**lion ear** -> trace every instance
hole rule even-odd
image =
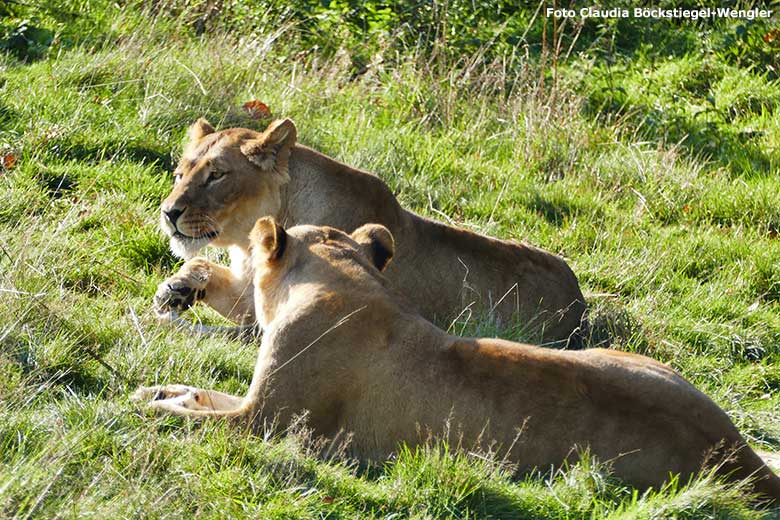
[[[248,160],[264,171],[271,172],[277,176],[277,180],[282,183],[289,181],[288,168],[288,163],[290,152],[297,140],[297,128],[291,119],[273,121],[269,126],[259,137],[251,139],[241,145],[241,150]]]
[[[394,239],[390,231],[384,226],[377,224],[367,224],[360,227],[353,232],[351,236],[363,249],[366,255],[381,272],[385,269],[394,255],[395,249]]]
[[[214,128],[205,118],[201,117],[194,123],[189,127],[188,132],[188,138],[190,142],[195,142],[199,141],[204,137],[217,131]]]
[[[278,259],[284,254],[287,238],[287,233],[276,221],[273,217],[268,216],[260,219],[256,222],[250,234],[250,242],[252,246],[254,255],[263,260],[269,261]]]
[[[200,141],[206,136],[215,132],[216,131],[210,123],[206,119],[201,117],[189,127],[187,134],[187,142],[184,147],[184,154],[186,155],[194,151],[197,147]]]

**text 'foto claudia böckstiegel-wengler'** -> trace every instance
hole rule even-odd
[[[773,10],[760,8],[744,9],[722,8],[673,8],[639,7],[630,9],[626,8],[605,8],[589,6],[578,9],[554,8],[547,8],[545,12],[546,17],[565,18],[646,18],[688,19],[693,20],[722,18],[745,19],[749,20],[770,18]]]

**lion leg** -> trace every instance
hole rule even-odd
[[[186,262],[177,273],[160,284],[154,298],[155,310],[161,315],[184,312],[197,302],[201,302],[211,307],[224,317],[238,323],[253,323],[255,318],[252,282],[236,277],[230,268],[215,263],[201,257],[196,257]]]
[[[198,416],[217,417],[236,416],[242,413],[242,406],[244,399],[240,397],[213,390],[207,390],[179,384],[170,384],[170,385],[147,387],[140,387],[131,395],[130,400],[138,402],[146,402],[151,408],[182,416]]]

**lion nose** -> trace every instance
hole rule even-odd
[[[163,211],[169,223],[176,229],[176,223],[178,219],[182,214],[185,210],[174,208],[172,209]]]

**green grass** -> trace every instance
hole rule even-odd
[[[716,35],[702,37],[699,49],[653,54],[642,48],[607,60],[599,58],[600,40],[560,64],[557,87],[540,90],[538,53],[509,63],[430,56],[429,49],[373,35],[370,43],[383,58],[356,76],[354,55],[302,47],[299,27],[256,24],[254,32],[191,31],[193,15],[188,10],[152,18],[130,3],[123,10],[97,2],[71,2],[85,14],[64,21],[43,10],[33,20],[54,35],[46,45],[10,51],[0,59],[0,152],[14,154],[17,163],[0,174],[0,517],[72,517],[443,518],[769,518],[774,513],[752,510],[742,489],[707,477],[643,495],[610,478],[608,468],[588,458],[576,466],[514,480],[499,458],[462,454],[441,443],[420,451],[405,450],[381,467],[363,467],[335,453],[325,457],[302,427],[274,436],[250,435],[222,424],[150,417],[126,400],[138,384],[181,382],[238,393],[245,391],[253,368],[255,347],[218,338],[194,339],[157,322],[149,308],[157,284],[178,266],[157,229],[158,205],[168,190],[186,126],[201,114],[219,126],[263,127],[240,111],[243,102],[260,98],[276,116],[295,119],[301,142],[385,178],[404,205],[420,213],[500,237],[522,239],[567,256],[590,299],[598,338],[670,363],[723,406],[754,446],[780,451],[780,148],[778,83],[755,67],[715,51]],[[475,317],[454,325],[456,333],[519,337],[515,329],[495,330]],[[698,42],[694,27],[679,37],[688,47]],[[194,319],[216,320],[214,315],[199,308]]]

